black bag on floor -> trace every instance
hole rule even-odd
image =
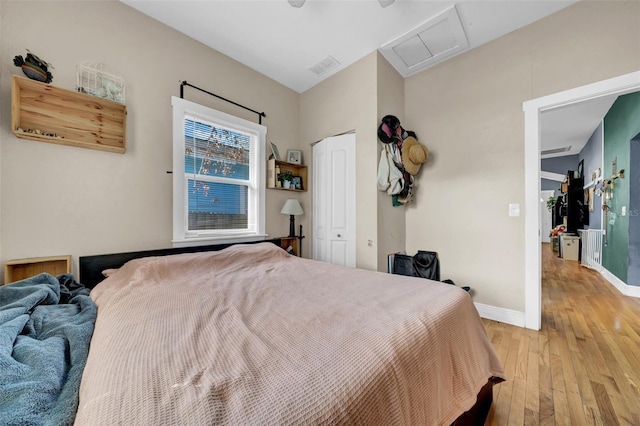
[[[393,273],[401,275],[420,277],[432,280],[439,281],[440,279],[440,270],[437,252],[419,250],[416,255],[412,256],[404,254],[395,254],[393,268]]]
[[[408,276],[415,276],[415,269],[413,265],[413,257],[405,254],[395,253],[393,261],[393,274],[403,275]]]
[[[414,257],[414,267],[416,271],[416,276],[436,281],[440,281],[440,270],[439,261],[437,256],[437,252],[419,250]]]

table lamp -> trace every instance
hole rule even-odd
[[[286,214],[290,215],[290,226],[289,237],[295,237],[295,222],[294,215],[302,215],[303,213],[302,207],[297,199],[288,199],[285,203],[281,211],[282,214]]]

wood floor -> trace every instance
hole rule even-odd
[[[576,261],[565,261],[552,254],[548,244],[543,244],[542,291],[542,326],[540,331],[533,331],[488,320],[483,321],[508,376],[508,380],[494,387],[494,401],[486,425],[640,425],[640,299],[623,296],[597,272],[581,266]]]

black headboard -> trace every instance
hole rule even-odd
[[[131,252],[109,254],[79,257],[79,280],[85,287],[92,288],[106,278],[101,274],[105,269],[118,268],[127,262],[134,259],[153,256],[163,256],[168,255],[222,250],[237,243],[222,244],[201,246],[159,249]],[[251,244],[263,242],[269,242],[280,246],[280,239],[272,239],[250,242],[245,242],[241,244]]]

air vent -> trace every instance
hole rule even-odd
[[[571,150],[571,146],[566,146],[566,147],[550,149],[541,151],[541,155],[547,155],[559,153],[567,152]]]
[[[406,77],[453,56],[465,50],[469,45],[455,6],[451,7],[400,37],[382,46],[379,50],[401,75]]]
[[[309,69],[319,76],[337,67],[339,63],[336,59],[331,56],[329,56],[323,60]]]

